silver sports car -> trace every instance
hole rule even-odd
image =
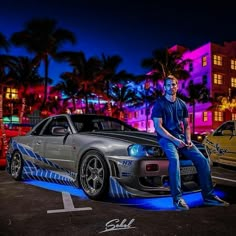
[[[9,147],[7,154],[7,170],[15,180],[22,180],[33,179],[81,187],[88,197],[95,200],[100,200],[109,196],[118,198],[141,197],[154,197],[170,194],[168,172],[168,160],[157,142],[155,134],[140,131],[117,119],[108,116],[79,114],[62,114],[46,118],[39,123],[29,132],[25,135],[15,137],[10,140]],[[181,177],[183,190],[186,192],[198,191],[199,189],[197,174],[196,170],[192,162],[181,157]],[[204,154],[207,157],[205,150],[202,144],[195,142],[198,147]]]

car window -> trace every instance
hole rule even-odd
[[[41,132],[43,128],[48,121],[49,120],[45,120],[43,121],[37,126],[36,127],[32,133],[32,135],[40,135]]]
[[[69,130],[67,131],[70,131],[70,129],[68,121],[66,118],[67,117],[55,117],[55,118],[51,120],[49,124],[48,123],[43,132],[43,135],[52,135],[52,128],[57,126],[61,126]]]
[[[118,120],[112,119],[95,119],[91,122],[93,123],[93,127],[97,128],[99,130],[107,130],[107,131],[111,130],[120,131],[127,131],[134,130],[134,128],[130,127],[124,123]]]
[[[236,133],[235,132],[234,122],[228,122],[224,124],[220,127],[214,132],[214,136],[223,136],[224,134],[223,130],[224,131],[231,131],[232,135]]]
[[[74,122],[74,124],[78,132],[80,132],[81,131],[83,127],[83,123],[81,122]]]
[[[118,119],[112,118],[113,117],[99,116],[94,116],[90,115],[86,116],[80,115],[72,115],[71,118],[72,122],[73,122],[75,127],[78,131],[79,132],[104,131],[108,131],[112,130],[117,131],[138,131],[134,127],[130,126],[124,122],[123,122]]]
[[[119,123],[112,121],[101,121],[100,123],[102,127],[103,130],[124,130],[124,126],[123,126]]]

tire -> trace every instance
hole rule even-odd
[[[13,179],[17,180],[21,180],[23,165],[23,161],[21,153],[19,151],[15,151],[13,155],[10,163],[10,171],[11,175],[13,178]]]
[[[105,198],[108,194],[109,186],[109,171],[108,166],[102,155],[99,152],[95,151],[88,151],[90,152],[86,153],[82,160],[79,173],[80,173],[79,178],[80,185],[83,190],[88,197],[93,200],[101,200]]]

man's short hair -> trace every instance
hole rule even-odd
[[[175,83],[178,83],[178,79],[173,75],[168,75],[164,80],[164,85],[166,85],[167,80],[173,80],[177,82]]]

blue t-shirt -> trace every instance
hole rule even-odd
[[[183,134],[183,124],[184,118],[188,118],[188,112],[187,107],[185,102],[179,98],[178,98],[173,102],[168,101],[165,97],[166,96],[162,96],[158,98],[153,107],[152,112],[151,118],[162,118],[163,122],[163,127],[174,136],[177,137],[181,134]],[[159,139],[160,138],[158,134],[157,134]]]

